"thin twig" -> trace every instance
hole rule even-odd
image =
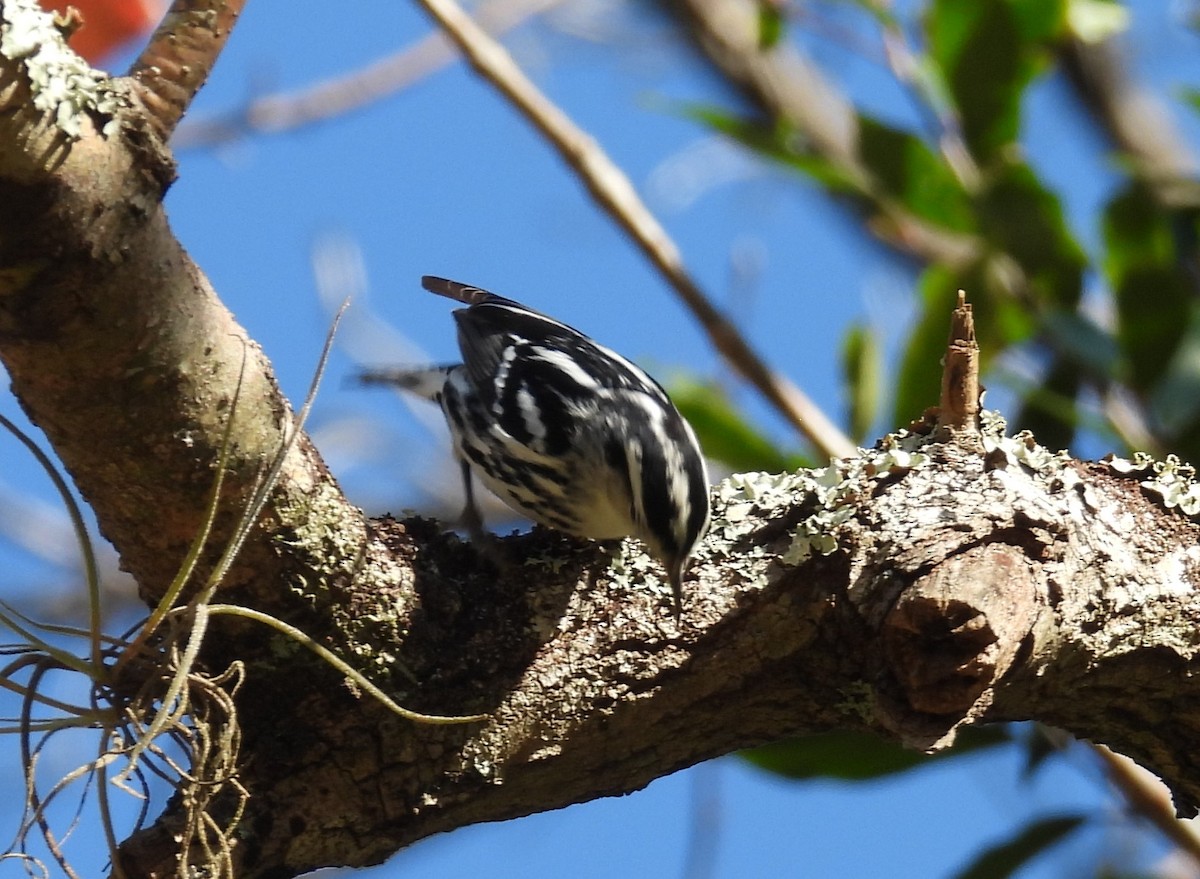
[[[983,246],[975,236],[952,232],[916,216],[881,187],[861,157],[856,109],[823,74],[790,43],[783,43],[766,52],[758,46],[758,5],[752,0],[674,0],[658,4],[663,11],[681,21],[702,57],[758,111],[773,122],[785,121],[802,132],[809,150],[837,169],[872,215],[866,230],[896,249],[926,262],[967,265],[979,256]]]
[[[442,32],[435,31],[389,55],[344,75],[323,81],[299,91],[266,95],[233,110],[184,120],[171,141],[174,149],[213,147],[253,134],[277,134],[337,117],[379,101],[408,87],[446,66],[458,57],[454,46]],[[502,34],[559,4],[562,0],[488,0],[475,11],[480,25],[493,34]]]
[[[205,82],[223,48],[246,0],[174,0],[155,33],[129,71],[138,87],[149,118],[161,139],[167,140]]]
[[[1176,815],[1167,789],[1156,777],[1129,758],[1117,753],[1102,745],[1093,745],[1092,749],[1102,762],[1108,779],[1120,792],[1133,809],[1152,824],[1169,840],[1188,855],[1200,868],[1200,837],[1189,823],[1179,820]]]
[[[957,304],[952,314],[950,336],[944,360],[938,419],[939,426],[959,436],[979,434],[980,391],[979,372],[980,351],[976,338],[971,305],[966,302],[966,292],[959,290]]]
[[[856,446],[795,384],[766,366],[733,323],[712,303],[686,269],[677,247],[638,195],[630,180],[586,132],[580,129],[560,108],[547,99],[519,68],[504,48],[477,25],[455,0],[420,0],[421,4],[458,46],[475,70],[521,112],[560,154],[566,164],[577,174],[595,201],[626,231],[696,317],[714,345],[726,360],[822,452],[833,457],[854,455]]]
[[[1090,44],[1076,37],[1061,42],[1059,56],[1068,79],[1099,129],[1133,162],[1136,172],[1146,180],[1161,203],[1169,207],[1194,204],[1197,186],[1195,179],[1200,161],[1174,123],[1168,106],[1134,77],[1117,41],[1112,39]]]

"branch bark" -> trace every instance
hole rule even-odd
[[[507,563],[498,574],[467,547],[420,520],[373,524],[357,577],[333,569],[290,584],[315,609],[307,624],[378,675],[404,664],[420,684],[393,679],[406,706],[439,713],[487,712],[487,722],[462,727],[415,726],[348,692],[333,675],[278,658],[280,645],[262,644],[259,631],[225,632],[219,662],[250,658],[247,686],[239,698],[248,761],[240,777],[252,794],[240,832],[237,875],[293,875],[326,863],[368,865],[429,834],[638,789],[659,775],[738,748],[819,730],[873,730],[925,750],[945,747],[968,722],[1038,718],[1132,755],[1170,781],[1183,811],[1200,798],[1200,779],[1192,755],[1200,714],[1188,710],[1195,660],[1197,523],[1160,507],[1141,474],[1059,458],[1019,440],[990,436],[988,455],[915,436],[824,473],[736,478],[718,488],[715,527],[693,572],[684,624],[677,629],[669,616],[669,590],[651,561],[630,547],[607,549],[541,532],[500,543]],[[124,850],[132,865],[155,862],[175,849],[171,812]]]
[[[146,109],[146,118],[162,141],[168,140],[208,77],[230,35],[246,0],[174,0],[152,38],[131,68],[130,74]]]
[[[1197,490],[1180,467],[1078,462],[1049,454],[1026,438],[1002,438],[991,418],[979,449],[908,434],[824,471],[738,476],[717,488],[713,529],[690,576],[684,620],[676,625],[663,572],[633,545],[599,546],[543,531],[499,542],[499,569],[429,521],[367,521],[343,496],[307,438],[296,443],[221,599],[284,617],[356,664],[408,708],[439,714],[487,713],[485,722],[453,726],[414,725],[355,692],[336,673],[251,622],[215,619],[201,659],[214,674],[236,662],[245,665],[245,684],[235,699],[243,742],[238,781],[250,792],[231,851],[235,875],[279,879],[329,864],[368,865],[429,834],[637,789],[660,775],[731,750],[806,732],[839,729],[879,731],[920,749],[944,747],[964,723],[1039,718],[1132,756],[1167,779],[1183,812],[1200,802],[1196,637],[1200,615],[1200,527],[1189,514]],[[19,402],[49,438],[147,598],[160,596],[201,523],[226,425],[234,424],[225,495],[212,544],[221,547],[255,477],[281,446],[290,415],[264,356],[224,308],[170,231],[160,203],[170,163],[126,83],[107,83],[116,126],[88,108],[71,140],[47,113],[33,113],[27,58],[1,60],[0,124],[0,352]],[[124,842],[118,863],[128,877],[189,876],[179,854],[183,803],[173,801],[156,821]],[[246,366],[235,412],[232,400],[243,358]]]

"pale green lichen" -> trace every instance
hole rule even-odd
[[[104,72],[94,69],[67,46],[53,15],[42,10],[34,0],[5,0],[0,5],[0,56],[20,63],[28,78],[34,107],[48,116],[54,125],[72,140],[81,137],[83,117],[89,112],[104,119],[103,134],[109,137],[115,130],[115,116],[123,101],[109,86],[109,78]]]
[[[735,474],[718,486],[716,493],[717,506],[712,527],[727,541],[732,542],[758,529],[764,519],[793,506],[802,498],[811,498],[817,508],[794,527],[790,544],[778,560],[790,566],[801,564],[815,553],[827,556],[838,550],[837,529],[854,514],[857,500],[870,482],[893,477],[925,465],[930,459],[920,448],[926,438],[900,431],[885,438],[876,449],[861,451],[857,456],[832,462],[828,467],[781,474],[758,472]],[[745,552],[752,556],[763,556],[767,550],[754,545]]]
[[[1140,487],[1159,496],[1167,509],[1177,508],[1190,517],[1200,516],[1200,485],[1195,481],[1196,471],[1192,465],[1182,461],[1175,455],[1168,455],[1164,461],[1158,461],[1145,452],[1134,452],[1133,460],[1109,455],[1105,460],[1111,469],[1123,475],[1151,473],[1147,478],[1139,482]]]
[[[608,573],[614,588],[645,589],[648,583],[653,591],[670,594],[670,586],[660,564],[649,555],[640,541],[633,538],[622,539],[611,551]]]
[[[1188,516],[1195,516],[1200,513],[1200,487],[1195,480],[1196,469],[1191,465],[1181,461],[1174,455],[1168,455],[1164,461],[1153,463],[1154,476],[1139,483],[1142,487],[1160,495],[1164,505],[1168,509],[1177,507]]]
[[[1009,465],[1020,465],[1036,473],[1061,476],[1069,472],[1067,466],[1072,459],[1067,450],[1053,451],[1039,444],[1030,431],[1022,431],[1011,437],[1004,435],[1008,425],[1001,414],[991,410],[980,412],[981,438],[985,452],[993,462],[1002,461]],[[1073,472],[1067,479],[1076,480]]]
[[[1065,450],[1054,452],[1038,444],[1030,431],[1023,431],[1012,437],[1010,443],[1001,443],[1001,447],[1010,458],[1036,472],[1042,473],[1062,469],[1070,460],[1070,454]]]
[[[1137,472],[1152,470],[1157,462],[1148,452],[1135,452],[1132,460],[1112,455],[1105,459],[1106,463],[1114,470],[1124,475]]]
[[[988,438],[1003,437],[1007,432],[1007,422],[1001,413],[995,410],[981,410],[979,417],[980,429],[986,445]]]

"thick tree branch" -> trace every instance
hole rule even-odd
[[[393,556],[390,574],[374,562],[353,580],[333,574],[304,586],[318,612],[341,618],[339,642],[368,669],[409,668],[420,684],[398,682],[405,705],[435,712],[488,711],[489,721],[465,727],[412,726],[345,692],[333,674],[297,691],[298,669],[277,659],[253,665],[240,716],[255,760],[241,774],[252,795],[237,852],[239,875],[295,874],[328,863],[367,864],[432,833],[637,789],[659,775],[730,750],[807,732],[870,728],[920,748],[942,748],[965,722],[1038,718],[1130,753],[1168,778],[1184,810],[1200,796],[1200,772],[1192,756],[1200,715],[1183,708],[1197,662],[1191,634],[1200,616],[1194,521],[1160,507],[1152,475],[1054,457],[1021,438],[1003,439],[986,434],[987,455],[915,436],[825,472],[738,477],[718,490],[714,528],[687,587],[688,611],[678,629],[669,613],[669,591],[656,565],[628,546],[606,550],[543,532],[502,542],[500,572],[423,521],[377,524],[365,557]],[[135,862],[171,839],[170,816],[126,849]],[[245,658],[250,632],[231,636],[228,648]]]

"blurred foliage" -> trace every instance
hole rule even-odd
[[[1085,820],[1082,816],[1066,815],[1048,817],[1031,822],[1007,841],[986,849],[966,868],[957,874],[953,879],[1004,879],[1013,875],[1030,861],[1050,847],[1058,843],[1083,824]]]
[[[866,325],[855,323],[849,327],[843,341],[842,354],[843,375],[846,388],[849,432],[854,441],[863,444],[879,411],[884,379],[881,347],[875,333]]]
[[[792,779],[833,778],[849,781],[871,780],[903,772],[946,759],[1010,743],[1012,739],[1004,726],[967,728],[959,735],[953,748],[932,754],[907,749],[894,742],[866,733],[844,732],[821,734],[791,739],[742,752],[744,757],[758,767]]]
[[[903,426],[937,403],[951,311],[961,288],[974,307],[985,384],[1002,387],[1016,398],[1008,419],[1014,430],[1029,428],[1050,448],[1068,448],[1084,436],[1121,455],[1129,451],[1130,436],[1191,461],[1200,461],[1200,181],[1165,177],[1142,156],[1126,156],[1111,166],[1117,181],[1092,229],[1072,229],[1049,175],[1025,162],[1021,141],[1029,85],[1061,68],[1076,45],[1106,38],[1128,26],[1128,10],[1112,0],[930,0],[916,10],[877,0],[856,0],[870,27],[876,29],[899,87],[920,105],[927,126],[909,129],[856,108],[857,155],[826,151],[769,101],[748,101],[745,108],[687,105],[681,113],[795,175],[798,185],[816,187],[862,220],[861,231],[894,249],[915,270],[915,317],[891,371],[883,363],[880,340],[865,322],[850,326],[840,349],[847,431],[865,445],[886,408],[891,426]],[[1024,726],[1029,735],[1000,730],[970,730],[950,752],[930,758],[862,734],[827,734],[782,742],[745,753],[756,766],[791,779],[873,780],[1004,743],[1024,749],[1027,778],[1063,748],[1052,732]],[[724,395],[698,385],[680,399],[710,455],[737,469],[785,469],[797,462],[752,428]],[[957,874],[957,879],[994,879],[1011,876],[1085,823],[1079,815],[1053,815],[1034,821],[985,851]],[[766,50],[804,22],[776,20],[781,6],[760,0],[760,44]],[[1200,87],[1176,95],[1181,104],[1200,112]],[[1095,253],[1080,245],[1099,230]]]
[[[1102,210],[1100,253],[1087,253],[1064,215],[1060,194],[1022,157],[1022,117],[1030,84],[1056,70],[1072,39],[1099,40],[1127,26],[1128,10],[1109,0],[932,0],[902,21],[897,7],[870,0],[858,0],[868,22],[888,44],[896,81],[922,108],[933,125],[911,130],[858,111],[857,160],[823,151],[783,113],[691,105],[682,109],[688,117],[797,174],[861,216],[864,234],[875,236],[913,262],[919,273],[916,316],[894,371],[874,365],[877,342],[858,326],[844,340],[842,355],[849,432],[862,440],[890,396],[890,426],[906,424],[938,401],[941,360],[957,290],[965,290],[974,308],[986,385],[1000,383],[1018,397],[1009,418],[1015,429],[1030,428],[1048,447],[1069,448],[1081,430],[1101,439],[1117,453],[1129,452],[1127,424],[1110,421],[1113,399],[1137,420],[1136,437],[1193,462],[1200,457],[1200,181],[1164,179],[1136,156],[1114,167],[1125,180]],[[1200,88],[1190,88],[1181,98],[1200,110]],[[779,10],[764,0],[759,9]]]
[[[688,380],[678,380],[670,384],[669,390],[672,400],[693,427],[706,457],[724,464],[733,472],[761,471],[774,472],[790,471],[805,466],[812,466],[814,461],[798,454],[781,451],[766,435],[752,426],[719,386]]]
[[[771,0],[759,0],[758,4],[759,18],[759,49],[766,49],[772,48],[779,43],[784,34],[785,19],[782,12],[780,4]]]
[[[1047,68],[1051,57],[1051,42],[1059,36],[1066,22],[1066,4],[1061,0],[981,0],[975,3],[958,0],[934,0],[924,22],[929,51],[926,63],[939,75],[958,112],[958,123],[970,152],[982,165],[1000,157],[1001,152],[1016,140],[1019,129],[1022,93],[1033,77]]]
[[[946,229],[964,232],[974,231],[976,218],[969,193],[944,160],[916,135],[892,127],[861,114],[858,119],[861,154],[874,174],[877,193],[889,199],[893,199],[914,215]]]

